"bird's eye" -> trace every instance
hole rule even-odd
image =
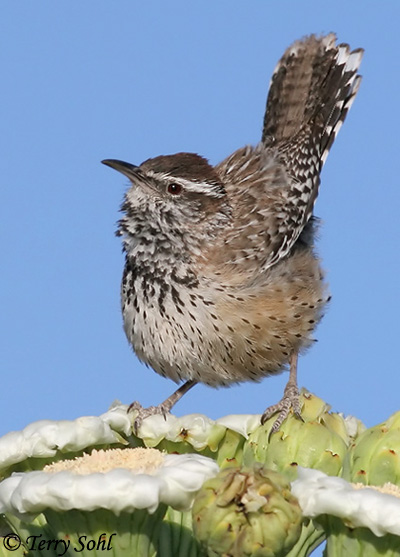
[[[182,190],[182,186],[180,184],[176,183],[169,183],[167,187],[167,192],[170,194],[174,195],[178,195],[180,194]]]

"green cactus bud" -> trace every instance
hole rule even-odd
[[[340,414],[329,413],[329,406],[317,397],[311,394],[302,392],[301,399],[303,422],[292,414],[285,420],[278,432],[270,435],[270,431],[276,417],[273,417],[250,434],[244,446],[243,459],[243,465],[250,465],[255,461],[263,463],[267,467],[285,474],[290,481],[294,480],[297,475],[297,466],[320,469],[330,475],[340,475],[350,438],[344,418]]]
[[[392,500],[388,499],[388,495],[380,501],[377,495],[367,489],[362,493],[356,495],[363,496],[362,503],[357,500],[357,506],[353,505],[357,510],[357,519],[364,517],[366,527],[360,528],[354,528],[354,517],[347,516],[344,511],[342,515],[345,521],[333,516],[326,515],[322,521],[328,534],[327,541],[327,551],[329,556],[341,555],[345,556],[360,555],[367,557],[382,555],[386,557],[398,557],[400,553],[400,529],[393,530],[399,520],[394,516],[400,516],[400,502],[396,506]],[[354,484],[362,484],[366,486],[382,486],[384,492],[395,491],[395,486],[400,486],[400,411],[390,417],[387,421],[370,428],[361,433],[352,443],[345,460],[342,474],[345,479]],[[347,501],[350,509],[349,495],[343,501]],[[372,502],[367,505],[368,500],[373,497]],[[395,493],[398,498],[400,493]]]
[[[267,467],[280,472],[292,481],[297,477],[298,466],[318,469],[332,476],[340,474],[347,451],[347,447],[363,427],[357,419],[345,419],[339,414],[329,412],[330,408],[323,400],[316,396],[303,390],[300,398],[303,422],[292,414],[284,422],[277,433],[270,435],[271,428],[275,420],[274,416],[263,425],[252,431],[244,445],[243,452],[243,465],[250,465],[255,461],[261,462]],[[303,523],[301,537],[289,554],[298,557],[307,555],[325,539],[325,532],[311,519]]]
[[[296,499],[291,493],[289,484],[281,474],[267,469],[256,462],[252,468],[225,468],[214,478],[205,483],[195,499],[192,511],[193,515],[193,526],[196,537],[203,544],[209,557],[219,557],[223,555],[239,555],[243,557],[272,557],[285,556],[300,537],[302,517],[300,508]]]
[[[400,486],[400,411],[390,417],[387,421],[364,431],[355,441],[352,445],[347,458],[344,469],[343,476],[351,482],[358,482],[368,485],[382,485],[388,482]]]

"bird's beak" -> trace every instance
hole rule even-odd
[[[108,159],[100,161],[104,164],[120,172],[126,176],[131,180],[135,178],[137,172],[138,166],[123,161],[112,159]]]

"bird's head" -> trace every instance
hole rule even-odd
[[[126,250],[141,243],[163,243],[183,249],[187,247],[197,250],[202,241],[211,240],[221,227],[228,226],[231,212],[224,186],[216,171],[205,158],[193,153],[178,153],[173,155],[161,156],[146,160],[139,166],[113,159],[104,160],[103,163],[120,172],[130,179],[131,185],[125,196],[121,209],[124,215],[119,222],[118,235],[123,236]]]

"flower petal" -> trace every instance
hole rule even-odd
[[[0,483],[0,513],[13,513],[20,517],[37,514],[48,508],[60,511],[75,509],[90,511],[100,508],[109,509],[118,514],[124,511],[131,512],[137,509],[146,509],[152,514],[161,502],[179,509],[187,509],[191,506],[194,496],[205,481],[218,473],[219,467],[213,460],[200,455],[187,454],[185,455],[167,455],[163,466],[150,475],[133,473],[129,470],[119,468],[106,473],[97,473],[86,475],[78,475],[68,471],[49,473],[38,471],[14,474]]]
[[[348,482],[342,478],[330,477],[317,470],[307,469],[299,467],[298,472],[298,479],[292,483],[292,492],[298,499],[304,515],[312,518],[323,514],[327,514],[342,518],[351,523],[353,527],[367,527],[377,536],[382,536],[388,533],[400,535],[400,499],[394,496],[377,491],[371,488],[356,489]]]

